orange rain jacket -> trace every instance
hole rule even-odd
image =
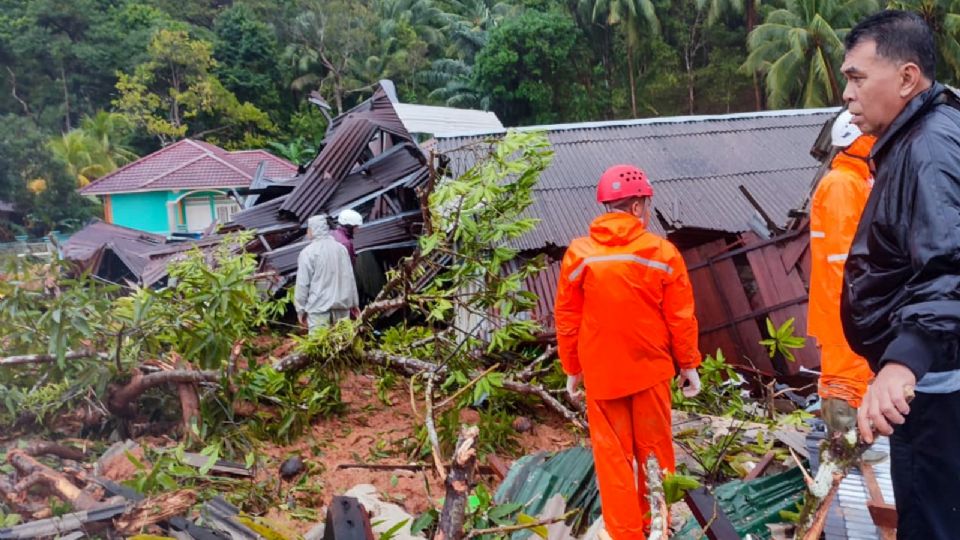
[[[596,218],[590,228],[590,235],[573,240],[562,262],[555,308],[555,314],[559,354],[564,371],[569,375],[584,374],[584,384],[590,399],[605,400],[623,397],[652,387],[675,376],[674,361],[682,369],[697,368],[701,358],[698,348],[698,331],[692,289],[684,262],[675,246],[645,229],[641,220],[627,213],[613,212]]]
[[[865,359],[855,354],[847,344],[840,321],[840,306],[844,264],[872,185],[872,179],[866,159],[875,141],[872,136],[861,136],[843,152],[839,153],[832,162],[831,169],[821,180],[813,196],[811,207],[811,271],[808,313],[808,334],[816,338],[821,349],[821,374],[819,394],[824,398],[835,398],[847,401],[857,408],[873,375]]]

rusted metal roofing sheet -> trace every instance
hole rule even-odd
[[[272,227],[284,221],[280,216],[279,211],[289,194],[251,207],[241,211],[233,216],[232,221],[225,225],[229,228],[234,226],[238,226],[252,230]]]
[[[304,178],[286,199],[280,210],[281,214],[286,214],[302,223],[318,212],[367,149],[367,144],[379,128],[376,124],[365,118],[347,118],[307,171]]]
[[[347,204],[386,188],[400,180],[420,170],[425,170],[425,164],[426,160],[421,151],[412,143],[403,143],[392,147],[386,151],[355,169],[343,180],[337,190],[324,205],[324,209],[328,211],[335,210]]]
[[[549,126],[544,126],[555,154],[553,163],[541,176],[529,214],[542,220],[537,229],[519,240],[515,246],[523,250],[537,250],[549,245],[566,246],[573,237],[586,234],[590,221],[603,211],[595,201],[595,181],[607,167],[619,163],[635,163],[649,174],[655,189],[655,207],[666,220],[669,228],[689,227],[735,233],[749,230],[748,221],[755,211],[738,187],[743,184],[759,202],[765,211],[782,225],[786,225],[789,210],[802,204],[820,164],[808,154],[810,147],[825,122],[832,118],[835,109],[806,111],[775,111],[763,113]],[[458,137],[438,138],[438,150],[449,157],[451,174],[458,175],[474,164],[484,152],[482,142],[491,136],[474,135]],[[657,222],[650,225],[655,232],[664,232]]]
[[[309,239],[304,241],[293,243],[266,253],[261,256],[262,263],[264,267],[274,270],[280,274],[285,274],[297,271],[298,257],[300,252],[309,244]]]
[[[376,247],[387,246],[412,240],[418,236],[419,228],[422,223],[422,213],[417,210],[399,214],[364,224],[356,230],[354,238],[354,246],[357,253]]]
[[[328,140],[340,130],[342,125],[352,118],[359,117],[365,118],[376,124],[383,131],[396,135],[405,140],[412,140],[411,136],[395,111],[394,105],[384,90],[380,87],[370,99],[345,112],[332,120],[328,133]]]
[[[146,252],[164,244],[166,240],[165,236],[120,226],[100,221],[95,221],[74,234],[62,245],[62,254],[65,259],[77,262],[83,262],[88,260],[107,244],[112,243],[122,249],[135,252]]]

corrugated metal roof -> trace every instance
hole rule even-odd
[[[394,107],[399,117],[408,131],[414,133],[432,134],[436,136],[453,136],[464,133],[490,132],[503,130],[504,127],[495,113],[486,111],[401,103],[396,103]]]
[[[571,526],[575,532],[581,533],[601,515],[600,499],[594,471],[594,461],[591,449],[579,446],[558,452],[551,457],[546,451],[524,456],[515,462],[495,494],[495,501],[499,504],[514,502],[524,504],[523,512],[535,517],[543,511],[546,504],[556,494],[563,495],[568,510],[580,507],[584,511],[572,519]],[[530,537],[531,530],[515,532],[511,537],[518,540]]]
[[[417,230],[422,222],[422,215],[420,211],[416,210],[384,218],[364,224],[356,229],[354,237],[354,246],[357,253],[376,247],[390,245],[411,240],[417,237]]]
[[[65,259],[81,263],[90,260],[101,249],[107,244],[111,242],[123,249],[140,252],[145,252],[163,245],[166,241],[166,236],[148,233],[142,231],[112,224],[97,220],[73,234],[62,246],[62,255]]]
[[[297,170],[297,166],[264,151],[247,151],[232,153],[205,142],[184,139],[124,166],[98,179],[79,191],[84,195],[100,195],[118,193],[175,189],[187,189],[248,186],[260,161],[265,161],[267,174],[276,178],[293,176]]]
[[[881,533],[873,521],[867,508],[869,493],[863,476],[858,469],[852,469],[842,481],[838,495],[831,507],[824,531],[825,540],[881,540]],[[873,465],[874,472],[885,503],[893,505],[895,501],[892,480],[890,458],[882,462]],[[819,466],[818,444],[825,438],[823,432],[812,432],[808,437],[806,447],[811,450],[811,470],[815,474]],[[878,437],[872,448],[890,455],[889,437]]]
[[[810,183],[820,164],[809,155],[809,150],[821,128],[834,114],[834,110],[783,111],[708,117],[663,118],[652,121],[636,121],[545,126],[555,155],[553,163],[542,175],[535,189],[535,202],[527,213],[542,220],[537,229],[519,240],[515,246],[523,250],[536,250],[551,245],[566,246],[572,238],[586,234],[591,220],[603,211],[595,199],[596,180],[607,167],[619,163],[633,163],[644,169],[652,180],[656,194],[654,200],[655,206],[671,228],[690,227],[728,232],[745,232],[754,209],[740,191],[739,186],[744,185],[779,225],[786,225],[789,210],[800,205],[808,193]],[[473,165],[486,149],[485,136],[438,138],[438,150],[449,157],[451,174],[458,175]],[[650,228],[656,232],[664,232],[656,221]]]

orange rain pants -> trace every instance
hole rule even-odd
[[[650,508],[646,487],[646,460],[651,452],[655,455],[661,467],[673,472],[675,465],[671,428],[671,406],[670,381],[665,381],[647,389],[621,398],[606,400],[587,399],[587,412],[598,485],[600,490],[605,529],[613,540],[643,540],[650,525]],[[633,475],[635,461],[637,474]]]
[[[858,408],[873,374],[866,361],[851,350],[843,334],[840,318],[840,302],[844,264],[871,187],[870,173],[866,159],[875,141],[872,136],[861,136],[845,150],[837,155],[831,164],[831,170],[820,180],[811,202],[811,271],[808,313],[808,333],[817,339],[821,354],[821,374],[818,394],[825,399],[840,399],[846,401],[853,407]]]

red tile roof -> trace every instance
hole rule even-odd
[[[262,150],[229,152],[206,142],[184,139],[116,170],[93,182],[79,191],[84,195],[94,195],[179,189],[224,188],[249,186],[259,163],[264,160],[266,164],[265,176],[272,178],[284,178],[294,176],[298,170],[296,165]]]

